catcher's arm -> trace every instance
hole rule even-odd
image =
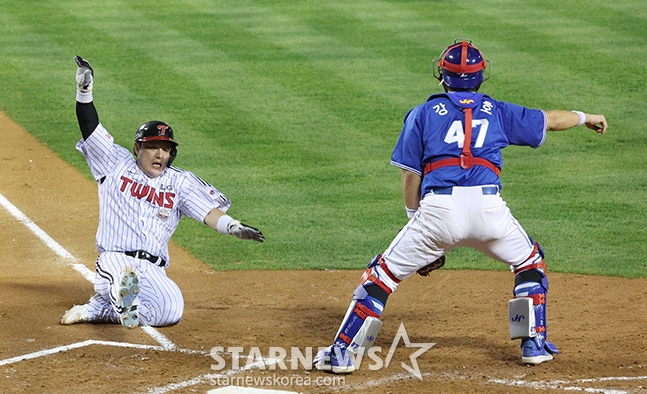
[[[422,176],[407,170],[402,169],[402,189],[405,205],[405,209],[409,218],[413,217],[419,206],[421,196],[420,193],[420,188],[422,180]]]
[[[557,131],[566,130],[583,124],[588,128],[595,131],[600,134],[604,134],[609,126],[604,115],[598,114],[591,114],[578,111],[549,110],[545,111],[547,119],[547,131]]]

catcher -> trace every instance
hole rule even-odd
[[[550,360],[559,352],[556,346],[547,341],[546,296],[549,288],[543,251],[539,244],[529,237],[514,217],[499,193],[502,187],[499,176],[502,164],[501,150],[509,144],[537,148],[543,144],[547,131],[565,130],[582,124],[600,134],[607,132],[607,122],[604,116],[574,111],[553,110],[545,111],[496,100],[484,94],[477,93],[483,81],[487,64],[481,52],[468,41],[456,41],[441,53],[434,75],[444,87],[445,93],[431,95],[426,102],[415,107],[406,115],[403,128],[392,155],[392,164],[402,169],[402,188],[409,222],[398,234],[384,253],[375,257],[370,263],[353,295],[352,301],[331,346],[318,353],[314,360],[315,367],[337,373],[354,372],[353,358],[349,356],[369,349],[382,324],[379,320],[389,296],[403,280],[418,272],[424,275],[443,265],[445,254],[457,247],[471,247],[509,265],[515,276],[513,298],[509,303],[510,329],[511,339],[521,339],[522,363],[536,365]]]

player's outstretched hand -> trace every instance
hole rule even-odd
[[[253,240],[259,242],[264,242],[265,240],[264,236],[261,231],[255,228],[242,223],[237,220],[232,220],[228,225],[228,232],[233,235],[240,239],[249,240]]]
[[[606,132],[608,125],[606,119],[604,115],[600,115],[588,114],[585,123],[586,127],[590,129],[595,131],[600,134],[604,134]]]
[[[75,56],[74,59],[78,67],[76,74],[77,89],[83,93],[88,93],[92,91],[93,85],[93,70],[90,64],[86,60],[79,56]]]

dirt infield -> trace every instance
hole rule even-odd
[[[564,354],[538,367],[521,366],[518,343],[509,340],[506,317],[513,279],[511,273],[441,270],[426,278],[414,277],[404,282],[390,298],[383,317],[385,323],[375,345],[382,348],[376,360],[364,359],[361,370],[338,381],[323,372],[290,369],[290,357],[295,355],[294,347],[305,354],[308,348],[329,345],[361,275],[360,271],[281,271],[215,272],[172,243],[171,248],[172,264],[168,272],[184,292],[186,313],[182,322],[174,327],[126,330],[119,325],[58,325],[59,316],[74,303],[84,303],[93,292],[86,275],[93,271],[96,252],[94,241],[98,211],[96,186],[0,113],[0,134],[2,138],[0,192],[17,210],[0,207],[0,328],[2,335],[0,350],[0,393],[205,393],[230,385],[302,392],[415,393],[524,393],[530,391],[584,391],[598,393],[647,393],[647,280],[574,275],[551,274],[548,317],[550,338]],[[287,349],[286,368],[266,366],[256,360],[238,359],[241,367],[249,366],[250,370],[233,370],[231,355],[222,355],[226,368],[211,370],[217,360],[209,356],[212,348],[242,347],[241,357],[258,348],[264,357],[270,356],[270,347]],[[388,367],[370,368],[384,360],[402,323],[412,347],[401,338]],[[402,366],[415,367],[411,359],[419,343],[436,344],[416,358],[422,379],[414,377]],[[55,241],[46,245],[47,235]]]

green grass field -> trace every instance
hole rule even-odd
[[[541,149],[510,147],[504,153],[503,196],[522,225],[545,248],[550,271],[647,277],[647,153],[647,4],[643,1],[399,1],[328,1],[106,0],[99,2],[72,0],[5,0],[0,3],[0,109],[90,178],[84,159],[73,147],[80,136],[74,113],[76,54],[87,58],[95,69],[94,99],[102,122],[121,144],[131,148],[135,129],[145,121],[158,118],[171,124],[181,145],[175,165],[195,172],[233,199],[230,215],[262,229],[268,240],[263,245],[221,236],[196,221],[184,220],[173,239],[215,269],[359,269],[385,248],[406,221],[400,189],[400,170],[388,164],[406,112],[440,89],[431,72],[431,61],[456,38],[470,38],[493,64],[491,79],[481,89],[497,99],[543,109],[575,109],[608,115],[609,133],[602,137],[582,127],[550,135]],[[508,269],[504,265],[469,250],[457,250],[448,255],[447,269]]]

